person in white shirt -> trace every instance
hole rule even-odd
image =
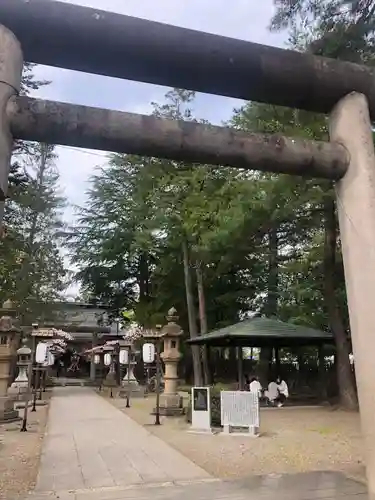
[[[275,381],[271,381],[268,386],[267,390],[265,392],[265,396],[267,400],[268,403],[273,406],[276,404],[278,396],[279,396],[278,385]]]
[[[283,406],[286,400],[289,396],[289,391],[288,386],[284,379],[280,377],[278,377],[276,381],[278,391],[277,404],[279,407]]]
[[[260,383],[256,377],[253,377],[250,382],[249,385],[249,391],[255,393],[257,393],[259,398],[261,398],[262,394],[262,387]]]

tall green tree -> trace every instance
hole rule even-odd
[[[345,301],[342,261],[338,245],[337,220],[333,189],[330,183],[305,180],[284,176],[266,175],[264,189],[266,194],[264,207],[269,216],[268,236],[265,242],[268,248],[268,281],[264,290],[264,310],[267,315],[277,314],[281,319],[306,323],[318,328],[332,330],[336,341],[337,363],[337,374],[342,405],[348,408],[356,408],[356,394],[349,359],[350,349],[347,338],[347,315],[343,313]],[[247,130],[298,136],[321,140],[327,138],[326,122],[324,117],[301,111],[268,105],[249,103],[235,113],[232,123],[236,126]],[[270,353],[266,351],[261,358],[266,370],[270,357]]]
[[[41,313],[40,307],[43,303],[57,299],[65,286],[65,273],[62,255],[60,253],[61,238],[59,234],[64,226],[62,219],[62,211],[65,205],[65,199],[59,192],[58,180],[59,176],[55,164],[56,157],[53,146],[35,143],[27,145],[27,151],[20,155],[18,160],[27,180],[26,184],[16,185],[12,189],[5,216],[5,221],[7,228],[7,234],[3,241],[3,249],[2,254],[10,265],[4,266],[2,278],[3,285],[0,291],[1,301],[10,298],[15,301],[25,321]]]
[[[74,258],[80,270],[78,277],[95,297],[109,301],[115,309],[121,305],[136,310],[138,322],[152,325],[172,304],[180,309],[184,326],[192,336],[198,334],[197,311],[200,305],[200,330],[235,322],[238,318],[241,310],[248,310],[250,297],[254,292],[250,285],[249,274],[242,271],[244,260],[248,259],[248,248],[241,253],[233,245],[232,238],[242,239],[241,227],[248,216],[248,207],[255,203],[253,185],[244,173],[228,169],[213,169],[205,165],[186,165],[182,163],[151,158],[141,158],[129,155],[112,155],[108,166],[93,177],[88,195],[89,201],[86,207],[80,210],[80,220],[71,237]],[[167,94],[165,103],[161,105],[154,104],[155,114],[172,119],[193,120],[193,93],[175,90]],[[197,379],[201,383],[200,353],[196,353],[194,360]],[[251,260],[244,262],[247,269]]]
[[[4,218],[4,232],[0,244],[1,248],[0,253],[0,301],[10,298],[14,300],[24,321],[35,319],[36,315],[42,312],[41,302],[57,298],[65,285],[64,281],[65,273],[62,257],[60,254],[61,242],[58,232],[63,225],[61,212],[66,202],[59,192],[58,173],[55,166],[56,155],[54,153],[54,147],[22,141],[15,141],[9,179],[9,193]],[[34,65],[25,63],[21,86],[21,94],[27,94],[50,82],[37,80],[33,73]]]
[[[304,47],[309,44],[308,49],[316,54],[334,58],[369,64],[374,64],[375,44],[375,28],[374,24],[375,6],[375,0],[295,0],[291,2],[287,0],[273,0],[277,10],[270,27],[275,30],[288,29],[291,34],[291,39],[294,45],[299,42]]]
[[[312,209],[316,216],[310,219],[309,228],[304,231],[305,243],[301,239],[297,246],[303,251],[303,258],[290,261],[288,265],[283,267],[283,274],[280,278],[288,287],[289,292],[284,297],[284,305],[279,312],[285,315],[292,314],[329,327],[333,331],[336,341],[337,363],[337,372],[341,401],[346,408],[356,408],[356,394],[348,357],[349,351],[347,336],[348,328],[345,293],[335,201],[332,187],[326,181],[315,185],[313,192],[311,183],[307,193],[311,198],[300,213],[299,221],[306,220],[306,216]],[[277,12],[271,23],[271,28],[276,30],[289,29],[291,46],[297,50],[308,51],[319,55],[372,64],[374,51],[373,17],[375,2],[367,0],[363,2],[339,0],[316,1],[312,0],[298,0],[291,2],[284,0],[274,0]],[[299,111],[261,105],[256,107],[257,130],[281,131],[289,135],[296,135],[307,132],[310,137],[321,139],[327,138],[325,117]],[[307,272],[316,278],[308,290],[304,290],[292,276],[300,277]],[[250,114],[254,113],[254,106],[248,109]]]

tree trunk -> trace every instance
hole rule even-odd
[[[139,289],[140,301],[147,303],[149,299],[149,273],[148,256],[146,252],[142,252],[139,258]]]
[[[259,354],[259,359],[257,367],[257,374],[260,380],[262,387],[267,387],[269,382],[271,363],[272,365],[272,348],[266,347],[262,347]]]
[[[266,315],[269,317],[276,316],[278,311],[278,291],[279,279],[278,256],[278,238],[277,227],[273,226],[269,232],[269,244],[268,267],[268,286],[266,308]]]
[[[207,318],[204,285],[204,279],[202,270],[202,266],[201,262],[197,262],[196,265],[197,289],[198,291],[199,313],[200,327],[200,334],[203,335],[208,332]],[[207,346],[202,346],[202,354],[203,376],[205,385],[209,385],[211,382],[211,376],[209,364],[208,354],[208,350]]]
[[[267,297],[265,307],[265,313],[267,317],[272,317],[277,315],[278,303],[278,238],[277,227],[273,226],[268,233],[268,284]],[[260,363],[259,371],[259,375],[263,386],[267,386],[270,380],[270,369],[272,362],[273,345],[269,345],[269,346],[262,348],[260,352],[259,365]]]
[[[324,279],[325,303],[327,310],[329,323],[333,333],[335,341],[337,358],[337,380],[339,389],[340,403],[344,408],[353,410],[357,408],[358,403],[349,357],[350,351],[349,344],[343,321],[341,315],[335,296],[336,290],[336,284],[335,280],[336,270],[337,227],[334,198],[327,193],[324,203],[324,225],[325,229],[324,248]]]
[[[196,313],[195,311],[193,290],[191,274],[191,268],[189,254],[188,242],[184,239],[182,246],[185,286],[188,315],[190,338],[195,338],[198,336],[196,319]],[[200,357],[200,351],[199,346],[191,346],[192,352],[194,376],[194,382],[195,386],[203,386],[202,369]]]

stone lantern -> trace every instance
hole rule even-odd
[[[29,388],[29,381],[28,374],[29,368],[31,361],[32,350],[26,345],[26,338],[23,339],[23,344],[17,351],[18,363],[17,361],[18,370],[18,374],[8,391],[8,394],[17,396],[19,400],[24,394],[28,392]]]
[[[103,359],[105,359],[105,356],[108,355],[110,356],[110,361],[108,373],[103,381],[103,386],[109,388],[111,392],[111,397],[113,397],[113,388],[117,387],[116,373],[114,360],[115,356],[115,351],[114,347],[105,345],[104,347],[103,345],[103,352],[104,354]],[[106,365],[105,361],[103,365]]]
[[[10,301],[6,301],[3,305],[2,312],[1,310],[2,316],[0,318],[0,422],[5,422],[19,419],[18,412],[14,408],[14,401],[12,397],[9,397],[7,393],[11,363],[12,359],[14,341],[15,337],[18,337],[19,329],[13,324],[12,313],[12,304]]]
[[[166,318],[168,322],[161,330],[161,337],[163,341],[164,347],[161,357],[165,366],[165,372],[164,379],[165,385],[164,392],[160,398],[160,414],[167,416],[175,416],[183,414],[183,401],[177,390],[178,382],[178,363],[181,358],[180,347],[180,343],[183,332],[177,322],[179,318],[175,308],[171,308]]]
[[[127,339],[120,344],[120,349],[126,349],[128,354],[127,355],[128,360],[125,366],[125,370],[124,375],[121,382],[121,389],[119,395],[121,397],[127,397],[129,394],[133,397],[144,397],[144,389],[139,383],[134,373],[137,363],[136,357],[137,353],[134,348],[134,343],[132,339]]]

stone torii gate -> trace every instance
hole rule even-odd
[[[375,402],[373,360],[375,349],[375,336],[372,331],[375,324],[375,274],[372,268],[372,256],[375,249],[375,159],[370,119],[375,117],[375,69],[199,32],[130,17],[48,0],[0,0],[0,170],[0,223],[7,191],[7,181],[13,138],[152,156],[193,162],[332,179],[336,184],[340,228],[363,433],[365,437],[367,473],[370,499],[375,500]],[[247,133],[219,127],[173,121],[153,117],[21,97],[19,92],[23,58],[27,61],[97,74],[282,105],[330,114],[330,143]]]

